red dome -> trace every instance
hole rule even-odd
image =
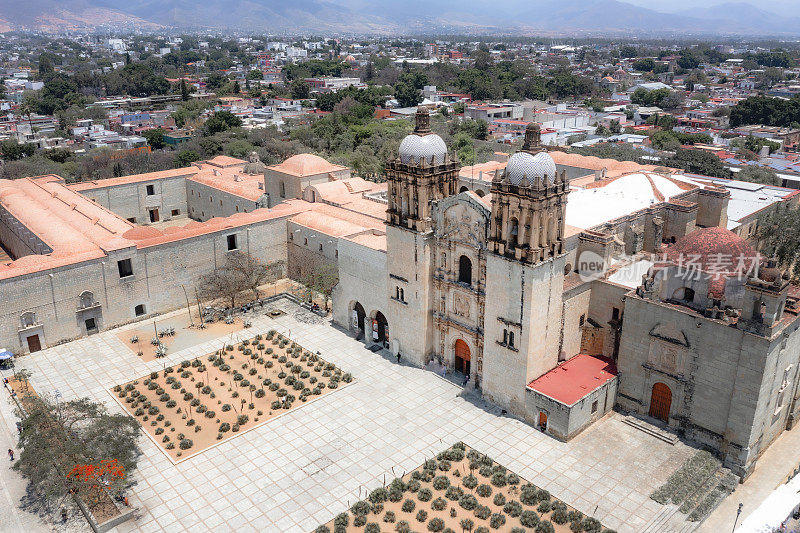
[[[759,258],[759,254],[743,239],[734,233],[726,229],[718,227],[710,227],[696,230],[680,239],[666,250],[667,260],[691,269],[697,269],[710,274],[730,274],[749,271],[755,273]]]

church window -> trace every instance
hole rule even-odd
[[[519,224],[516,218],[512,218],[510,221],[510,231],[509,248],[516,248],[518,243]]]
[[[591,413],[595,413],[597,411],[598,405],[598,401],[596,400],[594,401],[593,402],[591,408]]]
[[[514,346],[515,339],[514,338],[514,332],[509,332],[508,339],[508,346],[513,348]]]
[[[458,280],[460,283],[464,283],[471,286],[472,278],[472,263],[468,256],[462,255],[459,259],[459,275]]]
[[[399,299],[404,302],[405,301],[404,296],[404,289],[402,288],[400,288],[399,295]]]
[[[232,251],[237,249],[238,247],[237,240],[237,236],[234,234],[227,236],[227,247],[228,251]]]
[[[155,194],[154,185],[146,185],[146,193],[149,197],[150,196]]]
[[[285,186],[284,182],[280,182],[279,186],[280,190],[280,192],[279,193],[281,198],[285,198],[286,196]]]
[[[579,319],[579,326],[584,326],[585,322],[585,314],[582,314]]]
[[[304,245],[307,246],[308,244],[308,239],[306,238],[304,238]]]
[[[620,312],[619,308],[613,307],[612,310],[612,320],[617,321],[620,319]]]
[[[508,342],[508,331],[509,330],[505,329],[503,331],[503,340],[502,344],[507,346]]]
[[[319,247],[319,251],[322,252],[323,250],[323,246],[320,242]]]
[[[35,312],[27,312],[22,314],[20,318],[21,322],[21,326],[24,328],[35,326],[37,323],[36,315]]]

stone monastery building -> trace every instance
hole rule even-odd
[[[284,261],[288,277],[297,278],[325,263],[338,266],[339,282],[333,294],[333,320],[369,344],[378,343],[416,365],[443,365],[462,374],[491,401],[555,437],[568,440],[617,406],[717,451],[732,470],[745,478],[769,444],[784,430],[791,429],[800,414],[798,304],[800,293],[768,259],[759,256],[747,241],[765,214],[797,204],[797,191],[681,173],[672,169],[545,151],[536,125],[528,126],[522,151],[462,169],[441,138],[429,130],[427,109],[418,108],[415,131],[402,141],[397,158],[386,163],[387,183],[368,182],[313,154],[296,155],[277,165],[266,166],[254,155],[247,161],[221,156],[181,169],[68,185],[58,175],[0,181],[0,345],[22,354],[180,307],[194,296],[198,279],[223,263],[229,251],[240,250],[266,262]]]

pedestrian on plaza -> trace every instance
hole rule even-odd
[[[464,379],[462,386],[465,387],[466,387],[470,379],[470,375],[468,374],[467,374]]]
[[[400,364],[401,360],[401,355],[399,351],[398,350],[397,357],[397,363]]]
[[[12,463],[14,460],[14,451],[12,449],[8,449],[8,454]]]
[[[62,506],[60,511],[62,522],[66,522],[68,518],[68,512],[66,508]]]

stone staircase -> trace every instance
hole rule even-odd
[[[660,428],[646,421],[631,415],[627,415],[622,418],[622,422],[633,427],[658,439],[673,445],[677,443],[679,439],[674,433]]]

